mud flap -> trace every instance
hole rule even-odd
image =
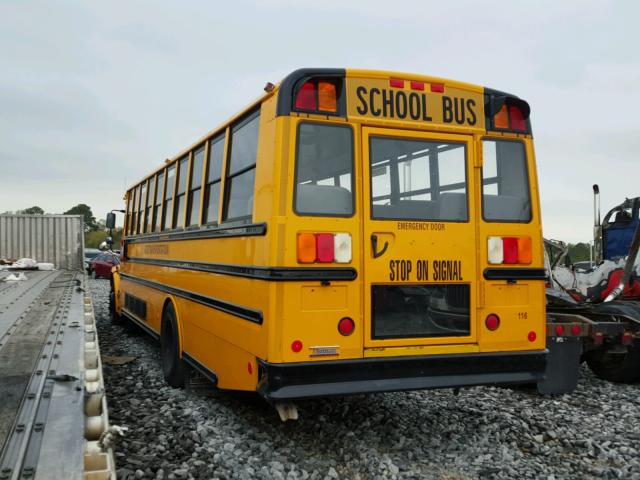
[[[580,359],[582,352],[582,344],[579,337],[550,337],[547,344],[548,354],[544,380],[538,382],[537,387],[538,392],[542,394],[559,394],[570,393],[574,391],[577,385],[579,373]]]

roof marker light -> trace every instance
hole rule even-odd
[[[390,79],[390,86],[396,88],[404,88],[404,80],[400,79]]]
[[[444,93],[444,84],[434,84],[436,83],[432,84],[431,83],[430,88],[431,92],[438,93]]]
[[[411,89],[423,91],[425,89],[425,85],[424,82],[415,81],[411,81],[410,83]]]

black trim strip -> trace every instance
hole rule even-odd
[[[183,360],[195,369],[213,383],[212,387],[213,386],[217,385],[218,379],[216,374],[212,371],[206,367],[193,357],[187,353],[183,351],[182,354]]]
[[[273,401],[329,396],[379,392],[458,387],[493,384],[536,383],[544,378],[547,356],[547,350],[538,351],[481,353],[444,355],[429,355],[414,357],[391,357],[277,364],[258,360],[263,375],[258,386],[258,392],[268,400]]]
[[[545,280],[547,276],[546,270],[543,268],[486,268],[483,273],[484,278],[488,280]]]
[[[140,319],[132,312],[128,311],[123,307],[121,311],[128,318],[147,333],[147,334],[151,335],[154,339],[159,340],[161,336],[156,332],[148,325]]]
[[[150,280],[144,279],[121,272],[120,276],[125,279],[133,282],[193,301],[215,309],[261,325],[263,322],[263,315],[261,311],[252,309],[235,304],[211,297],[165,285]]]
[[[262,280],[275,281],[338,281],[342,280],[351,281],[357,279],[357,271],[353,268],[348,267],[319,268],[297,267],[267,267],[187,261],[132,257],[127,259],[128,262],[197,271],[242,277]]]
[[[262,236],[266,234],[267,227],[267,223],[257,223],[255,224],[249,224],[216,228],[204,228],[199,230],[168,232],[162,232],[155,234],[130,237],[125,237],[125,243],[145,243],[169,241],[203,239],[244,236]]]

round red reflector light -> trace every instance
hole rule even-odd
[[[355,324],[353,320],[349,317],[345,317],[340,320],[338,324],[338,330],[340,334],[344,336],[348,336],[352,334],[355,329]]]
[[[573,325],[571,329],[572,335],[577,336],[581,334],[582,330],[580,326],[576,325]]]
[[[528,334],[528,337],[527,337],[530,342],[534,342],[535,341],[537,337],[536,332],[532,331],[531,330]]]
[[[557,336],[561,336],[564,335],[564,326],[560,325],[558,325],[555,327],[555,331]]]
[[[300,340],[296,340],[292,342],[291,347],[292,351],[296,353],[300,352],[302,349],[303,345],[301,341]]]
[[[500,325],[500,320],[498,316],[494,314],[490,314],[486,317],[485,322],[485,324],[488,330],[493,331],[497,329]]]

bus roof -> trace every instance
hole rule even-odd
[[[429,84],[443,84],[451,88],[463,90],[481,95],[486,94],[495,95],[520,100],[514,95],[473,84],[445,78],[425,75],[421,74],[382,70],[359,69],[321,68],[302,68],[292,72],[269,90],[265,85],[265,92],[231,117],[224,121],[170,158],[168,158],[158,167],[138,181],[127,188],[127,192],[165,168],[169,164],[173,163],[224,130],[237,120],[242,117],[272,96],[278,94],[278,100],[277,115],[289,113],[294,88],[304,79],[316,76],[322,76],[328,74],[345,78],[363,78],[372,80],[389,79],[402,79],[407,81],[422,82]],[[282,114],[281,109],[284,104],[290,105]],[[529,111],[527,102],[521,101],[526,107],[528,117]]]

